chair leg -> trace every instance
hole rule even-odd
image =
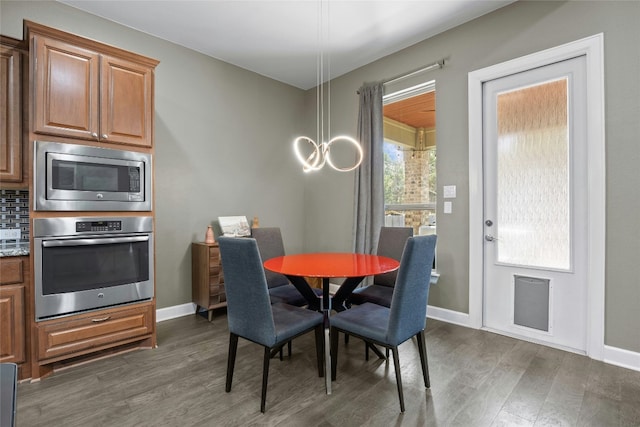
[[[417,339],[422,369],[424,382],[426,388],[430,388],[430,380],[428,366],[428,361],[424,333],[424,329],[416,335]]]
[[[382,354],[382,353],[376,346],[376,345],[370,342],[365,341],[365,358],[368,362],[369,358],[369,349],[370,349],[377,355],[379,359],[384,360],[388,360],[389,356],[389,351],[387,347],[386,352],[386,356]]]
[[[398,350],[397,346],[392,348],[393,357],[394,361],[394,366],[396,375],[396,379],[399,397],[400,403],[401,412],[405,412],[402,384],[399,359],[398,356]]]
[[[337,376],[337,357],[338,353],[339,333],[337,329],[332,327],[330,332],[331,342],[331,377],[332,381],[335,381]]]
[[[226,384],[225,391],[230,393],[231,389],[234,369],[238,342],[238,336],[232,333],[230,335],[228,356],[228,360],[226,380]]]
[[[266,346],[264,351],[263,370],[263,379],[262,383],[261,404],[261,412],[263,413],[265,412],[266,398],[267,389],[268,375],[271,352],[271,350]]]
[[[292,351],[292,342],[291,340],[287,342],[287,348],[289,357],[291,357]],[[284,344],[279,350],[279,358],[281,362],[283,360],[284,348]]]
[[[318,367],[318,371],[319,377],[324,377],[324,326],[321,324],[315,328],[316,352],[317,361]]]

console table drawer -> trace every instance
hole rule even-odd
[[[139,306],[99,311],[73,317],[43,322],[38,325],[38,347],[40,363],[49,363],[62,356],[78,356],[128,342],[136,341],[139,337],[151,334],[153,329],[153,312],[151,303]]]

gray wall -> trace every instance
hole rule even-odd
[[[217,225],[216,217],[226,215],[245,215],[250,219],[257,215],[262,225],[280,225],[289,251],[302,251],[304,185],[290,149],[294,135],[299,134],[304,112],[305,92],[181,47],[82,12],[57,2],[1,2],[0,30],[2,34],[22,39],[24,18],[159,59],[155,81],[155,159],[157,307],[161,308],[191,302],[191,241],[203,241],[207,225]]]
[[[331,117],[334,133],[345,132],[355,135],[358,99],[355,92],[363,83],[383,80],[444,58],[448,59],[446,68],[424,75],[428,79],[436,78],[437,102],[438,188],[441,194],[443,185],[457,185],[457,194],[451,215],[443,215],[441,200],[438,204],[438,269],[442,276],[430,294],[430,304],[447,309],[468,313],[469,246],[468,229],[468,72],[599,33],[604,33],[605,61],[607,202],[606,287],[605,344],[637,352],[640,348],[640,177],[638,170],[640,158],[640,1],[572,2],[520,1],[379,60],[332,82]],[[324,172],[308,179],[305,200],[310,209],[306,209],[305,245],[309,248],[348,250],[351,244],[353,199],[353,175]]]
[[[314,91],[304,92],[53,2],[1,2],[0,32],[21,39],[23,17],[160,59],[156,75],[156,179],[158,307],[165,307],[190,302],[190,241],[201,240],[205,229],[219,215],[259,216],[262,225],[281,225],[288,251],[313,250],[350,250],[352,246],[354,173],[341,174],[330,170],[303,175],[291,156],[291,141],[301,130],[314,128]],[[438,285],[432,288],[430,304],[448,309],[468,313],[468,150],[467,75],[471,71],[601,32],[605,35],[605,67],[607,184],[606,345],[640,352],[640,184],[640,77],[640,2],[529,2],[521,1],[365,66],[332,82],[331,109],[332,135],[343,131],[355,136],[357,116],[357,89],[365,82],[384,80],[442,58],[449,59],[446,68],[428,74],[437,81],[438,187],[454,184],[459,188],[452,215],[443,215],[441,202],[438,206],[438,267],[442,276]]]

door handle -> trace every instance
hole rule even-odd
[[[149,235],[142,235],[136,236],[116,237],[101,237],[97,238],[75,239],[46,240],[42,242],[42,247],[81,246],[85,245],[108,244],[131,243],[149,241]]]
[[[497,239],[497,238],[491,235],[485,235],[484,237],[486,241],[491,242],[499,239]]]

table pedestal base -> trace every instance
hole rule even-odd
[[[348,299],[352,292],[366,276],[379,274],[397,269],[399,262],[390,258],[363,254],[332,254],[302,254],[272,258],[264,263],[265,268],[285,275],[307,301],[309,309],[323,311],[324,321],[324,346],[326,393],[331,395],[331,376],[332,368],[330,338],[330,313],[333,305],[335,310],[339,312],[348,309]],[[322,277],[322,298],[319,298],[304,277]],[[329,281],[331,277],[346,278],[332,299],[329,292],[330,285]],[[284,266],[280,264],[285,260],[296,260],[292,265]],[[318,272],[324,271],[323,266],[333,268],[326,275]],[[378,349],[372,346],[374,352],[381,358],[385,358]],[[347,268],[335,270],[336,266],[347,265]]]
[[[331,368],[330,345],[330,329],[325,327],[324,334],[324,340],[325,350],[324,354],[325,360],[325,376],[326,394],[329,395],[332,393],[331,386]]]

